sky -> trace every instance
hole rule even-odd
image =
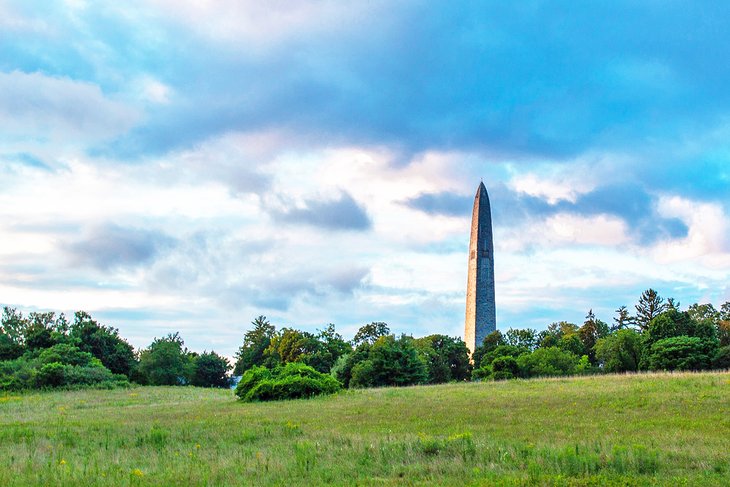
[[[730,3],[703,1],[458,1],[365,1],[133,0],[118,2],[0,0],[0,304],[26,311],[87,311],[103,324],[116,327],[135,347],[146,347],[153,339],[179,330],[189,348],[233,355],[254,317],[263,314],[277,327],[289,326],[314,332],[332,322],[347,339],[363,324],[385,320],[396,333],[463,335],[471,204],[481,179],[488,189],[493,212],[498,329],[543,328],[556,321],[582,322],[589,309],[609,323],[621,304],[632,309],[642,291],[650,287],[686,305],[730,302]]]

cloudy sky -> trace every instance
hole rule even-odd
[[[0,303],[27,311],[84,309],[138,346],[178,329],[191,348],[233,354],[252,318],[263,313],[275,323],[313,331],[332,321],[347,338],[368,321],[386,321],[397,333],[462,335],[470,209],[480,178],[489,190],[494,219],[498,327],[543,327],[557,320],[581,322],[590,307],[607,322],[619,305],[633,306],[642,290],[652,287],[686,305],[696,302],[722,303],[730,299],[730,3],[669,1],[541,2],[142,0],[115,2],[0,0]]]

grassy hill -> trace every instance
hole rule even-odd
[[[228,391],[192,388],[144,387],[123,390],[55,392],[0,396],[0,485],[236,485],[524,485],[730,485],[730,373],[724,373],[609,376],[350,391],[332,397],[274,403],[242,404]]]

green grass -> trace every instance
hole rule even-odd
[[[349,391],[335,396],[274,403],[240,404],[230,391],[189,388],[144,387],[107,391],[74,391],[0,396],[0,485],[357,485],[730,485],[730,374],[724,373],[608,376]]]

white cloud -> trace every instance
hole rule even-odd
[[[688,233],[686,238],[659,243],[653,250],[654,257],[661,263],[673,263],[685,261],[693,261],[703,263],[707,266],[721,269],[730,267],[730,220],[720,204],[699,202],[677,196],[663,196],[658,203],[658,211],[661,216],[680,218],[688,227]]]

